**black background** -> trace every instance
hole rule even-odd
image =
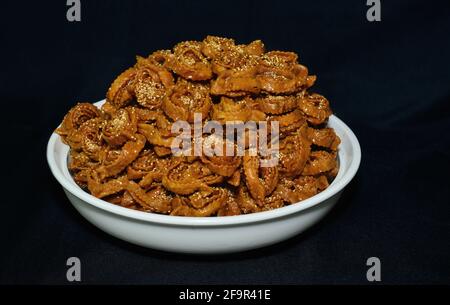
[[[82,261],[82,283],[207,284],[303,284],[366,283],[366,259],[374,255],[382,260],[382,283],[450,283],[450,184],[450,11],[448,1],[382,1],[382,22],[366,21],[366,0],[340,1],[105,1],[82,0],[82,22],[67,22],[65,1],[3,1],[0,20],[1,50],[0,96],[2,133],[2,167],[0,211],[0,283],[66,283],[66,258],[77,255]],[[360,170],[335,209],[320,223],[305,233],[286,242],[267,248],[234,255],[200,257],[171,254],[137,247],[111,237],[91,225],[74,210],[48,168],[45,156],[45,146],[51,133],[68,109],[78,101],[97,101],[104,98],[108,86],[117,74],[133,63],[135,54],[146,55],[157,49],[169,48],[181,40],[200,40],[208,34],[221,35],[234,38],[241,44],[262,38],[268,49],[292,50],[299,53],[300,59],[319,78],[314,89],[330,99],[335,113],[353,129],[362,146],[362,161]]]

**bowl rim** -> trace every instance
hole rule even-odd
[[[351,151],[353,156],[349,160],[348,168],[340,178],[336,177],[332,184],[323,191],[313,196],[298,203],[272,210],[240,215],[216,217],[200,217],[178,216],[166,215],[139,211],[116,205],[95,197],[84,191],[67,179],[63,172],[58,168],[55,156],[55,147],[61,137],[53,131],[47,145],[47,159],[51,172],[64,189],[74,196],[96,208],[121,216],[128,218],[149,222],[169,225],[186,226],[220,226],[246,224],[270,220],[297,213],[317,205],[340,192],[354,177],[359,167],[361,160],[361,149],[357,138],[351,129],[340,119],[336,115],[331,115],[330,118],[335,124],[339,126],[348,137]],[[101,106],[105,100],[102,100],[93,104],[98,107]]]

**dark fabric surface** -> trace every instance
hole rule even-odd
[[[366,283],[366,259],[372,256],[381,258],[382,283],[450,283],[450,193],[449,189],[450,149],[450,15],[448,1],[382,1],[382,22],[369,23],[366,19],[366,1],[220,1],[82,1],[82,22],[72,23],[67,22],[65,1],[4,2],[0,20],[1,50],[0,94],[2,133],[2,169],[0,283],[66,283],[66,259],[74,255],[82,260],[82,283],[136,283],[179,284],[234,283],[257,284]],[[228,36],[242,43],[261,38],[269,49],[292,50],[299,53],[300,59],[319,78],[314,90],[329,97],[335,113],[353,129],[362,146],[362,162],[358,174],[345,191],[337,207],[320,223],[302,235],[268,248],[233,255],[200,257],[171,254],[137,247],[111,237],[91,225],[74,210],[48,168],[45,156],[45,146],[51,133],[68,109],[78,101],[96,101],[102,99],[113,77],[133,63],[135,54],[145,55],[156,49],[168,48],[178,41],[204,38],[208,34]]]

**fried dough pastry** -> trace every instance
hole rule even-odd
[[[146,108],[154,110],[155,109],[160,109],[161,103],[167,92],[174,84],[174,77],[166,68],[158,64],[154,64],[152,60],[148,60],[141,57],[137,57],[137,62],[135,66],[137,70],[134,80],[132,84],[132,89],[136,98],[137,103]]]
[[[277,193],[273,193],[269,196],[265,197],[262,202],[258,203],[251,195],[246,185],[241,184],[237,191],[236,200],[243,214],[245,214],[270,210],[284,206],[283,199]]]
[[[236,45],[233,39],[224,38],[215,36],[208,36],[202,41],[201,51],[211,60],[213,73],[220,74],[223,72],[228,70],[237,71],[243,71],[248,70],[251,68],[256,68],[258,61],[260,55],[264,54],[264,46],[261,40],[254,41],[248,45]]]
[[[88,190],[96,197],[101,198],[118,193],[126,188],[128,182],[129,182],[125,176],[122,176],[118,178],[109,180],[106,182],[102,183],[100,177],[93,171],[88,175],[87,180]]]
[[[325,173],[332,170],[337,167],[336,155],[335,153],[331,153],[324,151],[313,151],[310,155],[307,163],[301,175],[309,176],[307,175],[316,175],[320,174]]]
[[[75,182],[82,188],[94,196],[123,207],[159,214],[200,217],[237,215],[265,211],[300,202],[326,189],[336,176],[339,169],[337,157],[340,139],[332,128],[327,127],[327,121],[332,112],[329,101],[323,96],[311,91],[316,79],[299,60],[297,53],[282,51],[267,51],[262,41],[256,40],[247,44],[238,44],[232,39],[208,35],[204,40],[180,42],[171,49],[156,51],[145,57],[137,55],[135,64],[118,75],[107,90],[106,101],[100,109],[89,103],[78,103],[65,115],[59,128],[55,131],[70,148],[68,168]],[[198,114],[202,116],[201,126],[205,127],[211,121],[223,127],[229,126],[234,128],[240,123],[253,123],[244,128],[244,134],[236,137],[218,137],[210,131],[194,139],[187,137],[191,144],[201,143],[203,150],[201,155],[186,154],[182,156],[172,154],[172,143],[181,132],[172,130],[176,122],[182,121],[191,126],[190,136],[196,133],[192,130]],[[256,141],[252,143],[249,139],[257,127],[266,127],[268,132],[276,135],[275,140],[256,134]],[[267,166],[268,155],[254,149],[264,143],[277,162]],[[215,149],[222,146],[222,154],[217,154]],[[205,153],[205,144],[213,150]],[[271,129],[278,125],[278,134]],[[234,154],[226,154],[228,147]],[[243,137],[245,146],[239,146]]]
[[[138,119],[136,111],[133,107],[128,107],[120,109],[113,114],[111,119],[107,121],[103,129],[103,138],[109,145],[114,147],[123,145],[127,140],[135,140],[134,135],[136,132]]]
[[[264,47],[261,41],[253,41],[249,46],[241,45],[235,45],[234,40],[211,36],[208,36],[203,42],[202,50],[205,55],[211,59],[212,65],[212,70],[217,74],[217,78],[211,82],[211,93],[215,95],[226,95],[232,97],[243,96],[249,93],[258,93],[262,90],[259,82],[256,78],[259,62],[259,57],[264,51]]]
[[[152,124],[139,124],[138,127],[138,132],[146,137],[149,143],[159,146],[166,147],[170,148],[173,140],[174,140],[174,137],[166,136],[164,134],[158,127]]]
[[[196,81],[209,80],[212,76],[212,71],[210,62],[206,58],[201,52],[201,48],[202,46],[201,42],[193,41],[185,41],[187,42],[182,42],[176,45],[174,48],[173,54],[170,55],[167,62],[167,66],[175,73],[185,78],[191,80]]]
[[[217,216],[229,216],[238,215],[242,214],[241,208],[236,200],[235,195],[231,190],[227,189],[228,195],[228,197],[226,201],[225,201],[217,212]]]
[[[65,116],[60,127],[56,131],[61,137],[64,142],[67,138],[71,133],[78,131],[82,124],[91,119],[99,117],[101,113],[100,112],[97,107],[89,103],[79,103],[71,109]],[[71,146],[68,142],[67,144]]]
[[[246,122],[251,119],[252,113],[252,109],[249,107],[246,99],[236,100],[226,97],[222,97],[220,103],[213,105],[211,116],[213,120],[220,122],[222,124],[226,124],[226,122],[239,121]]]
[[[107,92],[106,97],[107,103],[113,106],[118,107],[122,107],[128,104],[133,98],[132,85],[136,77],[137,69],[133,67],[122,72],[114,81],[111,85]]]
[[[105,178],[118,175],[121,172],[139,155],[139,153],[144,147],[146,141],[144,136],[137,134],[135,141],[131,140],[124,144],[120,150],[111,150],[106,153],[106,156],[99,167],[94,170],[98,173],[101,180]]]
[[[306,199],[314,195],[328,187],[328,179],[324,176],[315,177],[311,176],[301,176],[293,180],[287,179],[283,179],[279,185],[276,192],[282,199],[288,203],[295,203]]]
[[[281,137],[287,136],[293,132],[298,130],[304,126],[305,126],[306,122],[305,118],[299,109],[295,109],[295,110],[289,113],[281,115],[273,116],[269,118],[269,124],[274,121],[277,121],[279,124],[279,132]]]
[[[286,177],[295,177],[301,174],[305,167],[309,157],[311,149],[311,142],[307,137],[305,132],[305,128],[303,128],[297,132],[282,139],[279,144],[279,163],[278,167],[281,174]]]
[[[243,158],[243,165],[245,177],[246,184],[248,188],[251,195],[258,205],[263,205],[264,198],[271,194],[277,185],[279,177],[277,167],[260,167],[260,159],[256,156],[252,156],[247,153]]]
[[[170,213],[171,209],[171,204],[172,196],[164,188],[159,185],[147,191],[141,188],[139,185],[132,181],[130,181],[127,186],[127,190],[133,199],[141,206],[143,210],[152,212],[165,213]]]
[[[210,188],[195,193],[187,197],[179,197],[175,198],[172,202],[174,209],[170,215],[181,216],[188,216],[201,217],[210,216],[216,214],[221,207],[225,204],[228,198],[228,191],[222,188]]]
[[[261,89],[268,93],[280,94],[293,93],[297,91],[301,88],[307,87],[311,85],[311,77],[308,82],[308,70],[305,66],[298,64],[297,60],[298,58],[297,54],[292,52],[272,51],[261,56],[260,64],[258,67],[256,78],[259,81]]]
[[[323,128],[319,129],[313,128],[308,128],[307,132],[308,140],[309,138],[312,142],[312,143],[318,146],[325,148],[327,148],[333,151],[336,151],[340,143],[340,139],[336,134],[332,128]]]
[[[208,142],[209,138],[213,138],[214,144],[217,145],[222,145],[221,155],[219,155],[212,153],[203,153],[200,158],[203,163],[207,166],[209,170],[214,173],[224,177],[232,177],[240,167],[242,161],[240,156],[237,155],[237,149],[236,145],[232,142],[227,140],[220,139],[216,139],[217,137],[210,136],[203,140]],[[233,177],[236,179],[238,177]]]
[[[65,138],[65,142],[74,150],[83,151],[92,159],[96,161],[99,159],[99,154],[102,148],[101,131],[102,126],[103,122],[102,119],[97,117],[86,121],[77,129],[72,129],[69,133]]]
[[[301,98],[299,102],[299,109],[303,112],[306,117],[306,119],[310,124],[315,125],[319,125],[325,122],[332,113],[328,100],[320,94],[312,93],[314,94],[308,94]]]
[[[162,183],[164,187],[176,194],[183,195],[188,195],[200,190],[208,190],[210,185],[219,183],[223,181],[223,177],[214,173],[203,163],[197,160],[191,163],[187,162],[181,158],[163,175]]]
[[[174,121],[181,120],[193,123],[194,121],[194,113],[200,113],[203,118],[207,118],[212,104],[209,94],[209,87],[203,84],[190,82],[180,79],[170,92],[164,97],[162,104],[162,108],[165,114]]]
[[[274,115],[282,114],[293,111],[297,108],[298,102],[297,97],[295,96],[271,95],[267,95],[262,97],[257,98],[256,101],[258,104],[258,108],[263,112],[267,114],[276,114]]]

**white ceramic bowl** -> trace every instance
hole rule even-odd
[[[63,188],[69,200],[74,206],[86,219],[99,228],[116,237],[141,246],[168,251],[187,253],[208,254],[234,252],[248,250],[273,244],[294,236],[302,232],[320,220],[337,202],[343,190],[357,172],[361,157],[361,150],[357,139],[349,127],[333,114],[329,120],[329,126],[335,129],[342,141],[338,152],[340,167],[338,175],[326,190],[302,202],[273,210],[245,215],[203,218],[161,215],[137,211],[112,204],[97,198],[83,191],[73,180],[68,170],[67,161],[69,147],[63,144],[58,134],[53,133],[48,143],[47,150],[47,158],[51,171]],[[104,101],[94,104],[99,107]]]

